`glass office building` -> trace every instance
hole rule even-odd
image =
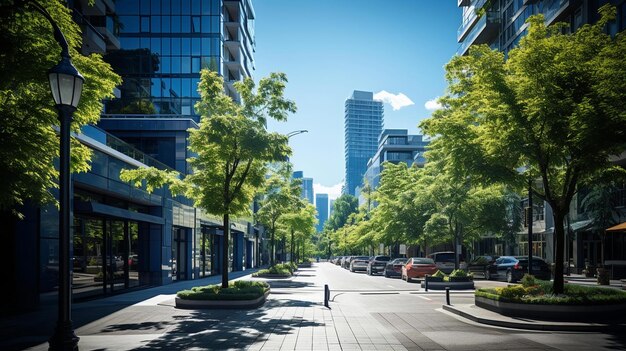
[[[320,193],[315,195],[315,204],[317,212],[317,220],[318,218],[317,231],[322,232],[325,223],[328,219],[329,213],[329,201],[328,194],[324,194]]]
[[[224,91],[237,102],[239,98],[232,83],[252,76],[254,69],[254,11],[250,0],[117,0],[114,25],[119,34],[120,49],[108,51],[105,58],[123,79],[118,97],[107,102],[99,126],[142,151],[184,174],[189,172],[186,160],[190,155],[187,149],[187,129],[197,127],[200,119],[195,107],[200,97],[197,90],[201,69],[205,68],[217,71],[225,78]]]
[[[306,199],[312,204],[314,203],[313,200],[313,178],[305,178],[303,175],[303,171],[297,171],[293,172],[293,178],[296,179],[301,179],[302,183],[302,187],[301,198]]]
[[[374,100],[372,92],[359,91],[354,91],[350,98],[345,101],[345,182],[344,193],[355,195],[356,188],[360,186],[367,168],[367,162],[376,152],[378,144],[378,138],[382,131],[384,110],[383,109],[383,102]]]
[[[419,167],[423,167],[426,161],[424,154],[429,143],[429,141],[424,140],[422,135],[410,135],[406,129],[386,129],[379,135],[378,149],[372,158],[368,161],[367,170],[364,177],[372,188],[377,188],[379,184],[384,162],[390,162],[396,164],[402,162],[406,163],[409,167],[415,165]]]

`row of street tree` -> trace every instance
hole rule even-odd
[[[563,23],[546,27],[543,15],[530,16],[528,34],[507,55],[484,45],[472,47],[468,56],[456,56],[446,65],[447,93],[438,100],[443,107],[419,125],[432,139],[427,156],[428,162],[424,169],[408,168],[404,165],[385,164],[380,186],[370,197],[378,206],[372,210],[366,207],[349,215],[342,227],[330,226],[326,229],[333,244],[346,253],[356,247],[370,247],[379,243],[417,243],[427,246],[443,242],[460,243],[467,242],[483,233],[492,233],[509,237],[519,229],[519,200],[515,194],[528,184],[540,179],[541,185],[532,185],[532,192],[551,207],[554,219],[556,243],[554,293],[563,293],[564,225],[572,200],[579,189],[624,175],[624,169],[609,162],[610,156],[621,154],[626,148],[626,35],[622,32],[612,36],[607,30],[616,18],[616,9],[608,4],[599,9],[600,18],[596,24],[583,26],[571,34]]]

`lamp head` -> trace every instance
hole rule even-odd
[[[56,105],[70,106],[76,108],[79,102],[82,91],[84,81],[83,77],[73,65],[69,57],[63,56],[58,64],[48,71],[49,80],[52,93]]]

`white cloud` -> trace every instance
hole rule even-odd
[[[438,110],[443,108],[441,104],[437,101],[439,99],[437,98],[433,98],[435,99],[428,100],[424,105],[427,110],[432,111]]]
[[[384,90],[374,94],[374,99],[379,100],[383,102],[391,105],[393,110],[395,111],[407,106],[414,105],[414,102],[409,99],[405,94],[399,93],[395,95]]]
[[[313,187],[314,189],[314,193],[316,194],[320,193],[324,193],[328,194],[330,200],[333,200],[337,198],[341,195],[341,191],[343,186],[343,182],[330,186],[325,186],[319,183],[314,183]]]

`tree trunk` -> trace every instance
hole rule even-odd
[[[294,261],[294,250],[295,246],[294,237],[294,232],[295,231],[291,230],[290,245],[290,251],[291,253],[290,258],[290,262],[293,263]]]
[[[273,267],[275,264],[275,233],[274,235],[275,230],[272,230],[271,233],[271,243],[270,262],[270,267]]]
[[[223,220],[224,230],[223,236],[222,259],[222,288],[228,288],[228,284],[229,278],[228,280],[229,257],[229,239],[230,227],[229,214],[227,213],[223,215]]]
[[[564,231],[563,222],[566,211],[554,205],[553,211],[554,225],[554,233],[556,240],[555,266],[554,271],[554,277],[553,290],[554,294],[562,294],[564,290],[564,285],[563,270],[564,264],[563,260],[564,248]]]

